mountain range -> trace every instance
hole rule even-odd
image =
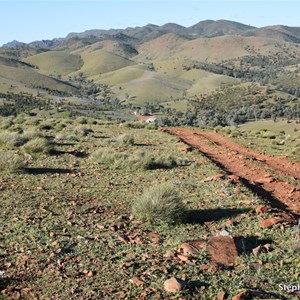
[[[249,79],[249,75],[261,68],[263,74],[266,69],[266,62],[281,74],[294,76],[292,82],[297,82],[300,59],[300,27],[290,27],[282,25],[270,26],[259,28],[227,20],[205,20],[189,27],[168,23],[161,26],[150,24],[140,27],[103,30],[94,29],[79,33],[71,32],[64,38],[36,41],[26,44],[15,40],[0,47],[0,92],[25,92],[42,95],[55,99],[64,94],[77,101],[82,101],[74,93],[77,85],[69,80],[79,75],[97,84],[110,86],[113,94],[122,101],[140,104],[147,102],[164,103],[173,107],[182,106],[185,98],[213,92],[225,84],[241,84]],[[245,73],[245,68],[249,68],[245,77],[231,75]],[[266,83],[275,85],[276,81],[274,76]],[[257,79],[258,83],[263,84],[262,79]],[[289,87],[283,86],[283,92]]]

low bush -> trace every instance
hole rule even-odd
[[[135,217],[140,220],[144,221],[148,221],[152,223],[178,223],[182,222],[184,218],[186,213],[186,209],[183,203],[179,194],[173,185],[166,183],[156,185],[145,190],[144,190],[143,194],[134,201],[132,207],[132,212]]]

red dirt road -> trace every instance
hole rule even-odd
[[[296,185],[300,178],[300,163],[292,162],[282,157],[274,157],[263,154],[257,153],[251,150],[241,146],[218,134],[213,132],[206,132],[194,129],[182,128],[167,128],[162,130],[179,137],[183,142],[202,153],[224,170],[229,173],[238,176],[241,182],[257,194],[270,201],[272,205],[279,207],[290,212],[296,216],[300,216],[300,186]],[[295,185],[286,181],[291,178],[290,182],[295,182]]]

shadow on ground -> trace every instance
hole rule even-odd
[[[39,174],[68,174],[72,172],[70,169],[52,168],[25,168],[25,172],[36,175]]]
[[[187,224],[188,223],[199,223],[201,224],[205,222],[217,221],[223,219],[227,218],[231,218],[235,216],[240,214],[249,212],[251,210],[249,209],[241,209],[227,208],[221,209],[223,208],[218,208],[216,209],[212,209],[194,210],[188,211],[186,219]]]

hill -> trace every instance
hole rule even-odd
[[[65,39],[59,39],[36,41],[25,45],[16,41],[0,49],[0,65],[2,72],[2,88],[8,90],[10,85],[33,89],[37,87],[69,93],[77,92],[74,86],[83,88],[82,79],[90,87],[84,86],[85,91],[95,91],[93,100],[90,94],[86,95],[91,101],[102,99],[104,95],[95,92],[100,89],[93,84],[109,86],[114,96],[132,105],[140,105],[148,102],[163,103],[171,103],[175,100],[187,104],[187,98],[213,92],[225,85],[235,85],[245,82],[258,84],[264,87],[270,86],[278,94],[287,93],[296,98],[300,92],[298,84],[300,59],[300,28],[276,25],[259,28],[227,20],[203,20],[189,27],[185,27],[174,23],[167,23],[163,25],[148,24],[144,26],[105,30],[95,29],[79,33],[70,33]]]

